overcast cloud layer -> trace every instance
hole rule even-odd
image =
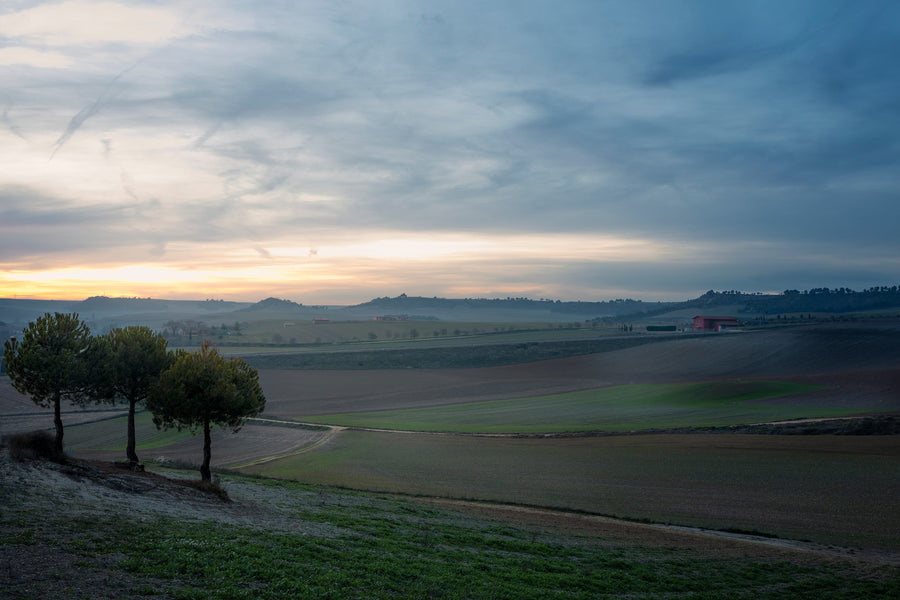
[[[777,292],[786,288],[897,285],[900,273],[900,3],[891,1],[495,2],[249,2],[245,1],[43,2],[5,0],[0,9],[0,295],[79,298],[94,294],[254,300],[272,295],[309,303],[351,303],[382,295],[519,296],[596,300],[614,298],[683,299],[714,288]]]

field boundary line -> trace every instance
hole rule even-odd
[[[395,495],[414,501],[458,510],[481,509],[499,514],[506,513],[502,518],[509,518],[519,514],[544,515],[558,518],[605,523],[647,531],[656,531],[691,536],[714,538],[796,552],[814,554],[847,560],[861,560],[886,565],[900,565],[900,553],[888,550],[863,549],[820,544],[815,542],[772,536],[760,535],[750,532],[740,532],[654,522],[647,522],[609,515],[546,507],[521,505],[509,503],[473,500],[436,496],[420,496],[394,493]]]

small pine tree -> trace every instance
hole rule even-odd
[[[202,428],[204,436],[204,453],[200,477],[207,482],[211,479],[210,465],[211,457],[211,428],[214,424],[237,432],[243,426],[245,419],[261,413],[265,407],[265,398],[258,380],[258,372],[240,359],[225,359],[205,340],[198,352],[178,351],[173,364],[160,376],[159,385],[155,386],[147,400],[147,407],[153,414],[153,420],[157,428],[164,429],[175,427],[180,430],[185,428],[194,432]]]
[[[88,326],[74,313],[46,313],[25,327],[21,343],[15,337],[4,343],[4,356],[9,377],[14,388],[21,393],[30,395],[36,405],[53,409],[56,434],[54,442],[55,452],[61,456],[63,452],[64,427],[61,417],[61,405],[64,400],[78,406],[100,399],[103,394],[99,391],[108,375],[101,351],[102,347],[91,335]]]
[[[127,436],[126,457],[133,465],[139,463],[136,451],[135,428],[135,413],[137,404],[146,400],[161,374],[165,370],[172,364],[174,357],[167,349],[167,343],[164,337],[144,326],[130,326],[114,329],[104,336],[103,340],[108,346],[113,374],[110,381],[112,395],[125,399],[129,406],[127,425]]]

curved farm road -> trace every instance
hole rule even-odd
[[[321,431],[319,437],[312,442],[291,450],[235,464],[230,464],[229,468],[237,469],[265,464],[274,461],[312,451],[322,446],[332,440],[338,432],[347,428],[339,426],[324,426],[308,423],[302,423],[277,419],[263,418],[255,417],[248,420],[249,422],[293,427],[309,427]]]

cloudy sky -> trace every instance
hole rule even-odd
[[[83,298],[92,295],[249,300],[277,296],[305,303],[354,303],[385,295],[560,298],[565,300],[686,299],[710,290],[779,291],[789,288],[895,285],[900,281],[900,7],[897,1],[614,1],[348,1],[157,0],[144,2],[4,0],[0,6],[0,297]]]

